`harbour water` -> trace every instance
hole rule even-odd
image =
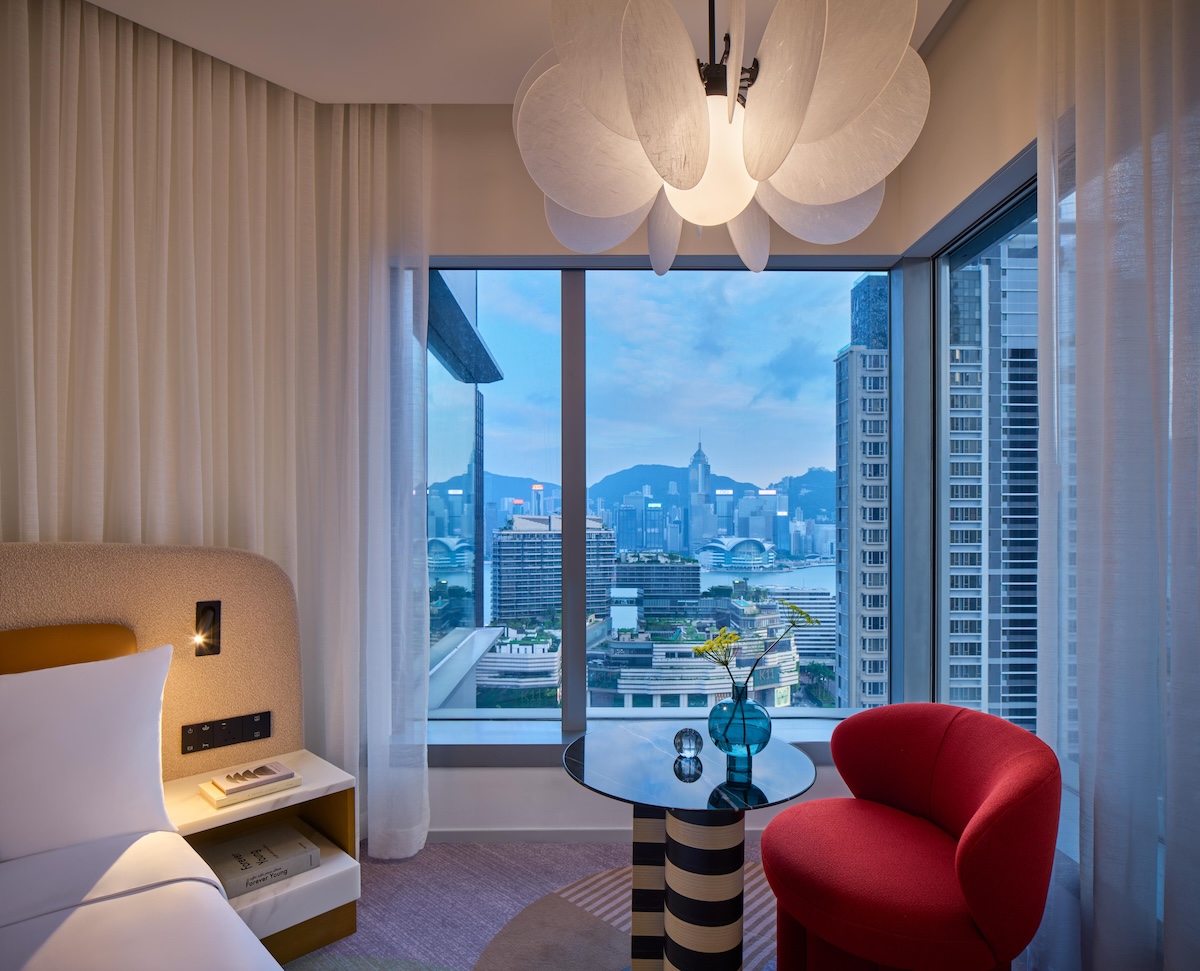
[[[836,585],[836,569],[831,563],[786,570],[731,572],[701,570],[700,581],[701,591],[713,586],[729,586],[736,580],[746,579],[751,586],[772,590],[800,588],[823,589],[834,593]],[[484,616],[490,622],[491,616],[491,562],[484,562]],[[452,585],[470,586],[471,576],[466,573],[448,573],[438,576]]]

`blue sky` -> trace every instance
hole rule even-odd
[[[673,271],[660,278],[649,271],[589,271],[587,279],[588,357],[588,484],[635,463],[688,464],[700,433],[714,472],[763,485],[814,466],[834,467],[834,356],[849,340],[849,294],[858,272]],[[481,271],[478,283],[478,321],[481,333],[506,376],[504,381],[484,387],[487,470],[560,482],[559,275],[556,271]],[[447,428],[440,439],[430,426],[430,481],[462,470],[466,436]],[[465,391],[443,386],[431,374],[430,409]]]

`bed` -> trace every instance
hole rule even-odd
[[[0,968],[27,971],[164,971],[210,971],[214,968],[279,971],[280,966],[230,906],[214,874],[180,835],[158,831],[87,841],[0,863]]]
[[[0,669],[0,971],[194,971],[228,968],[249,971],[281,967],[232,907],[212,870],[177,832],[166,812],[163,796],[164,752],[170,753],[167,775],[207,769],[202,762],[180,762],[177,739],[163,739],[163,706],[168,677],[193,661],[192,650],[140,643],[131,628],[119,623],[77,623],[11,628],[14,607],[9,595],[31,576],[19,569],[31,544],[0,544],[0,629]],[[294,744],[295,733],[283,725],[270,750]],[[62,616],[96,609],[85,603],[83,607],[59,606],[49,611]],[[248,759],[258,758],[261,748],[244,753]],[[115,556],[141,555],[126,549]]]

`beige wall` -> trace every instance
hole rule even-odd
[[[1036,0],[970,0],[950,12],[954,17],[926,57],[932,84],[930,113],[921,137],[906,160],[888,180],[883,208],[874,223],[858,238],[840,246],[822,247],[801,242],[773,226],[772,253],[823,256],[855,255],[896,258],[1034,139],[1036,131]],[[433,108],[433,183],[431,252],[436,256],[573,256],[556,241],[545,224],[542,194],[526,173],[513,139],[510,105],[438,105]],[[699,236],[694,228],[685,225],[680,254],[728,255],[734,252],[724,227],[708,228]],[[646,254],[644,226],[612,254]]]
[[[957,7],[957,14],[925,58],[931,77],[931,102],[928,120],[914,148],[894,173],[900,181],[900,235],[906,247],[916,241],[1036,138],[1037,0],[972,0]]]

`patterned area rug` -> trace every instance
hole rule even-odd
[[[538,899],[511,919],[486,947],[473,971],[515,971],[520,968],[541,971],[618,971],[629,966],[632,866],[625,866],[588,876]],[[759,862],[746,862],[745,871],[743,970],[748,971],[775,971],[775,902]]]

